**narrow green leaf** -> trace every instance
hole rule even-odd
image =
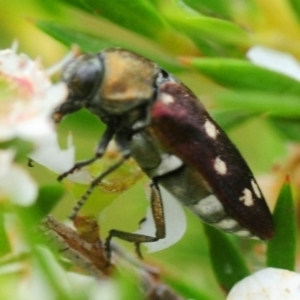
[[[61,198],[64,192],[64,190],[62,186],[58,184],[52,185],[44,186],[40,188],[38,197],[36,201],[32,206],[28,207],[17,207],[17,211],[20,218],[25,226],[23,229],[25,230],[25,233],[29,239],[31,239],[32,231],[36,229],[36,227],[43,218],[51,211]]]
[[[29,153],[33,151],[34,147],[32,143],[28,141],[24,140],[20,138],[14,138],[12,139],[4,142],[0,142],[0,149],[14,149],[16,152],[14,159],[14,161],[19,162],[26,160]]]
[[[40,188],[38,197],[35,204],[36,207],[40,213],[40,217],[42,218],[44,217],[51,212],[51,211],[55,206],[61,199],[64,193],[64,189],[61,184],[57,184],[53,185],[50,185],[44,186]]]
[[[116,281],[120,299],[125,300],[139,299],[143,299],[142,291],[138,288],[138,284],[142,284],[139,282],[139,278],[134,274],[128,270],[127,269],[126,275],[118,273],[115,276]]]
[[[183,0],[187,5],[201,13],[211,15],[211,14],[216,15],[222,16],[227,18],[230,17],[230,8],[229,4],[227,0],[209,0],[211,1],[203,0]]]
[[[257,66],[243,60],[234,59],[212,58],[203,59],[196,58],[194,59],[190,59],[186,62],[195,68],[205,75],[224,87],[243,90],[247,89],[268,92],[287,94],[300,95],[300,86],[299,82],[289,77]]]
[[[11,251],[11,247],[10,244],[6,230],[5,223],[5,213],[2,211],[0,211],[0,257],[1,257],[7,254]]]
[[[75,298],[71,296],[70,288],[69,288],[67,274],[58,263],[56,258],[51,251],[47,248],[38,245],[38,246],[33,247],[33,251],[34,257],[38,263],[41,268],[42,272],[47,281],[46,282],[51,291],[55,294],[52,295],[53,299],[58,299],[71,300]]]
[[[75,44],[79,46],[83,52],[97,52],[102,49],[119,46],[123,46],[112,40],[108,39],[104,37],[97,37],[90,34],[74,30],[60,24],[47,21],[35,20],[35,25],[48,34],[57,40],[64,44],[68,46]]]
[[[133,0],[129,1],[125,0],[87,0],[83,1],[79,0],[64,0],[62,1],[68,4],[77,7],[91,13],[95,16],[106,18],[112,22],[139,34],[155,39],[165,30],[169,27],[167,24],[155,8],[150,1],[140,0]]]
[[[282,95],[272,94],[257,92],[252,92],[244,91],[246,92],[219,93],[214,99],[222,108],[246,110],[252,113],[259,115],[263,115],[267,117],[287,118],[288,119],[299,120],[300,116],[300,102],[298,97],[291,95]]]
[[[273,216],[274,220],[275,228],[275,237],[268,243],[267,254],[267,266],[272,267],[286,269],[292,271],[295,269],[296,250],[296,215],[292,197],[291,189],[289,184],[287,181],[283,186],[279,195]]]
[[[250,274],[245,261],[240,253],[239,253],[237,248],[227,236],[219,230],[209,225],[205,224],[205,230],[209,243],[209,249],[212,265],[216,276],[218,281],[222,288],[228,291],[232,288],[234,284],[241,280]]]
[[[180,24],[184,30],[187,35],[190,32],[196,32],[204,38],[207,38],[219,43],[230,44],[234,45],[241,44],[245,45],[249,38],[249,37],[245,31],[235,24],[227,21],[209,17],[196,17],[192,19],[183,19]],[[195,35],[192,36],[195,37]]]
[[[75,7],[88,13],[92,13],[94,12],[92,6],[91,6],[89,1],[75,0],[56,0],[56,2],[63,2],[69,5],[71,5]]]
[[[214,110],[210,111],[210,113],[221,127],[226,131],[230,130],[235,127],[250,119],[251,117],[255,116],[255,114],[245,110],[241,109],[242,110],[230,109],[217,109],[219,110]]]
[[[180,276],[180,278],[177,277],[172,274],[165,273],[164,275],[163,273],[163,281],[167,284],[168,284],[174,289],[178,292],[185,298],[183,299],[192,299],[211,300],[215,300],[215,295],[213,296],[209,294],[206,290],[200,290],[194,285],[184,276]]]
[[[293,9],[293,11],[297,17],[299,22],[300,22],[300,4],[299,0],[288,0]]]
[[[62,25],[56,23],[45,21],[36,21],[35,24],[42,30],[48,34],[62,43],[68,46],[76,44],[80,47],[83,52],[98,52],[104,49],[114,47],[119,47],[133,51],[151,59],[170,71],[175,72],[181,71],[186,68],[183,66],[173,57],[160,51],[151,51],[146,47],[138,47],[131,43],[127,43],[122,40],[111,38],[96,36],[86,33],[74,30]]]
[[[298,120],[289,119],[277,118],[271,118],[270,117],[269,122],[272,126],[283,138],[288,140],[291,141],[300,142],[300,119]]]
[[[247,32],[239,26],[232,22],[216,18],[204,16],[192,10],[181,2],[181,5],[178,5],[177,0],[166,2],[164,6],[161,7],[163,13],[166,18],[173,26],[175,28],[183,32],[197,42],[197,38],[206,39],[214,42],[215,43],[228,44],[236,46],[237,44],[242,45],[248,45],[250,42],[249,36]]]

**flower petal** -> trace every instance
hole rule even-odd
[[[270,48],[258,45],[251,48],[247,53],[247,58],[255,64],[271,70],[275,71],[293,78],[300,81],[300,65],[298,61],[290,54],[281,52]]]
[[[29,176],[27,172],[17,165],[13,163],[14,151],[12,150],[2,150],[0,153],[0,198],[4,199],[8,199],[17,204],[27,206],[32,204],[35,200],[37,196],[37,186],[33,179]]]
[[[273,268],[266,268],[255,273],[245,278],[234,286],[228,295],[227,300],[284,300],[300,300],[300,274],[286,270]]]
[[[166,237],[157,241],[158,242],[145,243],[146,247],[150,253],[162,250],[169,247],[179,241],[185,233],[187,224],[185,214],[182,206],[171,194],[161,187],[160,188],[163,202],[166,231]],[[147,213],[145,221],[141,223],[141,228],[134,233],[147,235],[151,236],[155,236],[155,225],[151,209],[149,206]]]

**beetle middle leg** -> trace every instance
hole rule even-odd
[[[151,207],[156,229],[155,236],[151,236],[140,234],[131,233],[119,230],[114,229],[110,231],[105,243],[108,259],[110,261],[111,252],[110,243],[112,238],[115,237],[134,243],[136,248],[137,255],[142,258],[140,247],[140,243],[154,242],[164,238],[166,233],[165,228],[165,221],[161,194],[158,185],[154,179],[150,185],[151,193]]]
[[[74,207],[71,216],[70,214],[70,219],[75,219],[78,214],[79,211],[84,204],[85,203],[95,187],[96,186],[102,181],[104,177],[105,177],[122,165],[127,159],[129,157],[122,157],[122,158],[109,168],[105,171],[102,173],[92,181],[89,187],[79,200]]]

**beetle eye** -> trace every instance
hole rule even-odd
[[[102,71],[102,66],[101,62],[97,56],[91,55],[84,55],[73,61],[68,64],[62,72],[61,79],[68,85],[70,96],[79,99],[85,99],[93,96],[96,89],[99,85],[101,81],[103,72]]]

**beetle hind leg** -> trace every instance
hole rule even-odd
[[[155,236],[151,236],[140,234],[131,233],[113,229],[110,231],[105,243],[107,254],[108,260],[110,260],[111,254],[111,250],[110,243],[112,238],[115,237],[131,242],[135,244],[136,254],[137,252],[138,257],[142,258],[142,256],[140,248],[140,244],[150,242],[154,242],[164,238],[166,233],[165,230],[165,221],[164,216],[163,205],[161,195],[157,184],[154,180],[150,185],[151,193],[151,207],[155,225],[156,229]]]

